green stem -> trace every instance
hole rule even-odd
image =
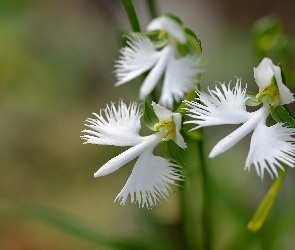
[[[203,141],[204,143],[203,136],[203,128],[199,129],[200,136],[202,139],[197,141],[198,144],[200,161],[201,167],[200,165],[201,170],[202,200],[202,211],[201,215],[202,225],[203,236],[202,234],[203,244],[203,249],[207,250],[211,250],[212,248],[212,243],[211,245],[212,239],[211,218],[211,202],[210,191],[209,187],[207,174],[206,165],[204,154]],[[197,86],[197,90],[201,90],[201,87],[199,83]],[[201,77],[201,75],[198,76]]]
[[[198,144],[200,161],[201,165],[201,178],[202,184],[201,182],[202,188],[202,219],[201,217],[202,223],[202,229],[203,233],[202,235],[203,243],[203,249],[208,250],[212,249],[211,240],[212,242],[211,223],[211,217],[210,192],[208,182],[207,173],[204,154],[203,144],[203,140],[198,140],[197,142]],[[201,127],[200,131],[202,139],[203,137],[203,129]]]
[[[183,247],[183,249],[194,249],[211,250],[212,248],[211,242],[212,242],[211,224],[210,191],[208,183],[208,177],[206,169],[206,164],[204,155],[203,142],[202,138],[198,138],[198,139],[187,141],[188,149],[183,152],[184,159],[188,162],[190,162],[189,169],[186,173],[186,181],[183,188],[181,189],[182,193],[181,207],[182,219],[182,232],[181,236]],[[199,129],[200,136],[202,136],[202,129]],[[201,203],[202,207],[200,207],[200,199]],[[202,244],[199,242],[202,241]]]
[[[260,229],[264,222],[269,212],[278,193],[281,187],[285,177],[287,168],[285,167],[284,166],[285,171],[280,171],[279,177],[275,180],[260,204],[253,217],[247,226],[249,230],[253,232],[257,232]]]
[[[195,141],[187,142],[189,150],[182,151],[183,155],[187,162],[190,162],[189,169],[188,171],[185,171],[186,175],[186,180],[183,185],[183,188],[181,188],[181,212],[182,220],[180,230],[180,236],[181,241],[182,249],[200,249],[200,234],[199,227],[200,223],[199,212],[199,197],[200,193],[199,182],[199,170],[196,166],[200,164],[199,157],[194,157],[198,151],[197,143]]]
[[[147,0],[147,4],[149,9],[150,17],[153,19],[157,17],[157,12],[156,5],[154,0]]]
[[[132,2],[132,0],[122,0],[122,2],[126,11],[127,15],[128,16],[132,31],[135,32],[139,32],[141,31],[137,16],[135,10],[134,6]]]

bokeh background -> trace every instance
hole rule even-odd
[[[179,190],[169,196],[170,202],[162,201],[153,209],[142,209],[128,203],[123,207],[113,201],[125,183],[132,169],[134,161],[111,175],[97,179],[93,179],[93,172],[123,149],[107,146],[83,145],[80,137],[85,119],[110,103],[122,98],[126,101],[137,99],[139,84],[135,82],[114,88],[115,78],[112,71],[121,46],[120,35],[130,27],[122,4],[119,0],[24,1],[20,0],[0,0],[0,249],[16,250],[39,249],[112,249],[102,241],[120,238],[132,242],[144,239],[172,244],[178,249],[182,249],[179,231],[182,219]],[[252,168],[250,173],[244,172],[243,168],[249,146],[249,136],[235,147],[215,159],[207,159],[212,195],[213,250],[232,249],[279,249],[290,250],[295,249],[295,203],[294,199],[295,181],[294,169],[289,170],[283,187],[261,231],[255,234],[248,231],[246,226],[272,182],[268,175],[262,182]],[[217,81],[224,82],[235,81],[235,76],[242,77],[242,82],[255,90],[253,67],[258,65],[259,60],[253,48],[253,24],[258,18],[272,13],[279,17],[287,31],[295,33],[294,1],[251,1],[247,0],[237,1],[226,0],[194,1],[159,0],[157,4],[159,13],[172,12],[181,17],[185,25],[194,30],[202,42],[204,54],[210,63],[202,77],[202,86],[212,85]],[[207,128],[204,134],[209,136],[205,146],[208,153],[216,142],[236,127]],[[150,20],[145,1],[134,1],[143,29]],[[195,183],[197,192],[191,195],[196,214],[200,214],[201,200],[200,183]],[[80,234],[66,224],[71,222],[73,228],[81,226]],[[95,242],[95,233],[102,236],[103,240]],[[187,182],[184,187],[189,191],[192,184]],[[200,229],[200,222],[196,221],[196,227]],[[197,169],[186,174],[198,173]],[[200,234],[196,238],[201,242]]]

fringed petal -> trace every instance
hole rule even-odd
[[[116,62],[115,67],[115,73],[117,77],[118,81],[115,86],[118,86],[127,82],[137,77],[152,68],[156,63],[159,58],[160,53],[155,50],[153,45],[149,38],[143,35],[138,34],[134,34],[127,38],[130,40],[127,43],[128,47],[125,47],[120,50],[121,55]]]
[[[152,150],[146,150],[141,154],[136,163],[133,169],[131,174],[122,190],[117,196],[115,200],[120,200],[120,205],[125,205],[129,194],[131,198],[131,203],[138,203],[140,207],[145,207],[155,206],[159,199],[167,199],[167,197],[171,191],[170,184],[177,185],[177,181],[184,180],[178,165],[172,164],[165,159],[161,157],[154,156],[152,153]]]
[[[88,127],[92,130],[85,130],[81,131],[88,134],[80,137],[86,140],[85,144],[115,145],[116,146],[132,146],[137,144],[141,142],[143,138],[139,135],[139,131],[141,127],[140,120],[142,112],[137,103],[135,102],[130,103],[128,107],[122,100],[119,100],[117,109],[114,103],[109,106],[107,105],[106,109],[100,110],[100,114],[93,113],[97,119],[89,118],[85,121],[89,123],[84,125]]]
[[[283,171],[282,163],[283,163],[290,167],[294,167],[295,163],[295,140],[293,137],[295,134],[295,129],[291,128],[284,127],[282,123],[278,123],[268,128],[262,121],[257,126],[254,131],[251,139],[250,150],[246,160],[245,169],[250,169],[251,164],[254,164],[256,170],[258,175],[263,179],[264,175],[264,170],[266,170],[271,176],[273,179],[273,176],[278,177],[278,173],[277,168],[282,169]]]
[[[213,90],[208,89],[209,95],[203,92],[198,90],[196,91],[197,95],[196,101],[184,101],[189,108],[186,108],[187,114],[194,120],[187,121],[184,123],[188,124],[190,123],[198,125],[192,130],[199,128],[208,126],[212,126],[226,124],[237,124],[245,122],[251,118],[253,114],[246,111],[245,99],[245,89],[241,90],[241,80],[237,79],[236,85],[231,89],[229,84],[227,88],[224,84],[220,84]]]
[[[187,56],[181,58],[170,60],[167,66],[163,86],[159,103],[169,108],[173,108],[173,101],[179,102],[184,99],[185,94],[195,87],[196,82],[195,78],[197,74],[201,72],[201,58],[196,58],[192,56]]]

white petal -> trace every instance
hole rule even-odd
[[[151,70],[145,79],[140,89],[140,99],[143,99],[150,94],[157,84],[164,72],[168,63],[172,58],[173,57],[174,47],[172,46],[166,46],[159,52],[157,52],[161,54],[156,64]]]
[[[230,83],[227,88],[224,84],[220,84],[221,90],[217,85],[214,90],[208,90],[209,94],[197,90],[196,92],[198,96],[196,99],[196,102],[192,101],[184,101],[188,107],[186,110],[188,116],[194,119],[184,123],[188,124],[190,123],[198,125],[194,129],[207,126],[212,126],[226,124],[237,124],[245,122],[251,118],[253,114],[246,111],[245,99],[245,89],[242,90],[241,87],[240,79],[238,79],[235,87],[230,90]]]
[[[115,157],[110,160],[99,169],[94,175],[94,177],[99,177],[107,175],[117,170],[138,156],[143,152],[147,150],[153,150],[156,145],[157,145],[161,142],[162,138],[161,133],[157,133],[152,135],[144,137],[141,137],[142,142],[139,144],[130,148],[122,153]]]
[[[216,144],[209,155],[210,159],[228,150],[248,134],[256,127],[259,122],[265,122],[266,119],[269,114],[269,109],[262,107],[262,108],[255,112],[252,118],[230,134]]]
[[[281,162],[291,167],[294,167],[295,163],[295,158],[294,160],[295,152],[295,139],[291,136],[295,136],[295,129],[291,128],[283,127],[283,123],[278,123],[268,128],[262,121],[257,126],[254,131],[251,139],[250,150],[246,160],[245,169],[249,169],[253,162],[259,177],[263,178],[265,169],[273,178],[273,173],[277,178],[278,176],[277,168],[283,169]]]
[[[187,146],[185,142],[183,137],[182,136],[179,131],[175,131],[175,134],[173,140],[177,145],[183,149],[187,148]]]
[[[273,65],[272,60],[268,58],[264,58],[260,63],[257,68],[254,68],[254,77],[257,84],[260,90],[271,84],[271,80],[274,75],[273,69],[272,69],[271,65]]]
[[[177,132],[178,131],[182,130],[181,129],[182,121],[182,115],[179,113],[173,113],[172,116],[173,116],[173,120],[175,124]]]
[[[281,72],[281,68],[272,64],[271,66],[273,70],[276,80],[277,84],[280,94],[280,103],[278,104],[282,105],[291,103],[295,100],[293,94],[294,93],[291,93],[289,89],[282,81]]]
[[[125,205],[127,199],[130,194],[131,199],[131,203],[138,203],[140,207],[145,207],[154,206],[159,199],[167,199],[168,194],[171,189],[169,184],[177,185],[175,181],[182,180],[182,176],[178,166],[170,163],[164,158],[155,156],[152,154],[152,150],[146,150],[141,154],[136,163],[133,169],[131,174],[122,190],[117,196],[115,200],[121,200],[120,204]]]
[[[179,113],[173,113],[173,120],[175,124],[176,128],[175,134],[173,140],[179,147],[183,148],[183,149],[187,147],[186,143],[185,143],[184,139],[180,133],[179,131],[181,130],[182,115]]]
[[[88,118],[86,121],[89,123],[84,125],[88,127],[92,130],[85,130],[81,132],[88,133],[88,135],[81,136],[81,138],[86,140],[85,144],[89,143],[90,144],[111,145],[120,146],[132,146],[137,144],[142,141],[139,131],[141,127],[140,120],[142,112],[136,102],[130,103],[128,107],[121,99],[118,104],[118,109],[113,102],[110,106],[107,106],[105,110],[100,110],[100,115],[94,113],[97,119]]]
[[[137,77],[148,70],[154,66],[158,59],[161,53],[155,50],[153,45],[149,38],[143,35],[135,34],[129,37],[129,41],[127,43],[129,47],[125,47],[120,50],[121,55],[116,62],[115,67],[115,73],[117,77],[118,81],[115,86],[118,86],[131,80]]]
[[[185,94],[194,88],[196,74],[201,72],[200,64],[201,66],[201,60],[191,56],[188,56],[177,59],[169,60],[165,74],[163,86],[159,103],[167,107],[172,108],[173,106],[173,101],[179,102],[184,99]]]
[[[169,110],[162,106],[154,102],[152,102],[152,106],[157,117],[158,117],[159,121],[165,121],[170,120],[172,119],[172,115],[173,113]]]
[[[186,42],[186,38],[184,30],[182,26],[171,18],[170,18],[166,16],[162,16],[152,20],[147,27],[147,31],[153,31],[160,30],[164,29],[165,30],[172,36],[177,39],[180,43],[184,44]]]

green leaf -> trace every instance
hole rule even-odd
[[[257,97],[256,98],[257,93],[247,91],[246,94],[246,105],[251,106],[257,106],[263,102],[261,101],[259,101]]]
[[[278,106],[274,108],[271,108],[271,114],[274,120],[277,122],[285,123],[288,127],[291,127],[295,128],[295,120],[288,112],[283,106]]]
[[[179,148],[174,141],[170,140],[166,141],[162,141],[161,145],[162,151],[163,156],[168,160],[171,162],[181,166],[186,169],[188,169],[187,168],[182,158],[180,153]]]
[[[281,170],[278,178],[275,180],[265,196],[264,197],[261,203],[255,213],[253,217],[247,226],[249,230],[253,232],[257,232],[260,229],[264,222],[269,212],[278,193],[281,187],[285,177],[286,171],[287,168],[284,167],[285,171]]]
[[[143,111],[144,109],[143,120],[144,122],[147,127],[154,131],[156,131],[154,127],[155,124],[159,122],[159,120],[154,111],[151,105],[144,101],[143,104]]]

